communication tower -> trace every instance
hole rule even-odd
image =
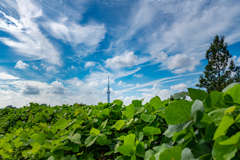
[[[109,75],[108,77],[108,87],[107,96],[108,94],[107,100],[109,104],[110,102],[110,90],[109,79]]]

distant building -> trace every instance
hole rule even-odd
[[[12,106],[13,105],[9,105],[4,108],[17,108]]]

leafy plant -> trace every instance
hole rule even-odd
[[[106,160],[110,159],[123,160],[192,160],[196,159],[203,160],[207,160],[211,159],[222,160],[239,159],[240,142],[240,84],[231,84],[221,92],[215,91],[208,94],[204,91],[191,88],[187,89],[192,101],[181,99],[172,101],[168,100],[163,101],[157,96],[152,98],[149,103],[143,105],[141,100],[135,100],[127,106],[123,105],[123,101],[115,100],[111,104],[105,103],[100,103],[96,106],[78,105],[79,104],[56,106],[52,107],[43,105],[40,106],[36,103],[30,103],[30,106],[17,109],[7,108],[0,110],[0,159],[8,160],[12,159],[47,160]]]

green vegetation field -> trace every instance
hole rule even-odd
[[[240,84],[235,84],[230,85],[221,92],[214,91],[209,94],[201,90],[188,88],[188,92],[192,101],[182,100],[167,100],[163,101],[157,96],[151,99],[150,102],[143,105],[141,100],[134,100],[129,106],[124,106],[122,101],[118,100],[114,100],[112,104],[100,103],[95,106],[85,106],[77,104],[51,107],[32,103],[27,107],[17,109],[7,108],[0,110],[0,159],[8,160],[12,159],[45,160],[105,160],[109,159],[126,160],[193,160],[197,159],[202,160],[208,160],[212,159],[221,160],[240,159],[240,144],[239,140],[240,136]]]

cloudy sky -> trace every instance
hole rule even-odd
[[[11,104],[18,107],[26,105],[30,102],[43,103],[54,105],[81,103],[94,104],[107,101],[107,78],[110,77],[111,93],[111,99],[121,99],[128,105],[132,100],[145,98],[144,102],[149,101],[151,97],[158,95],[162,99],[166,99],[172,94],[184,90],[189,87],[194,87],[206,65],[205,52],[216,35],[225,36],[225,41],[229,44],[228,48],[236,64],[240,65],[240,0],[219,0],[215,1],[209,0],[145,0],[0,0],[0,108]]]

